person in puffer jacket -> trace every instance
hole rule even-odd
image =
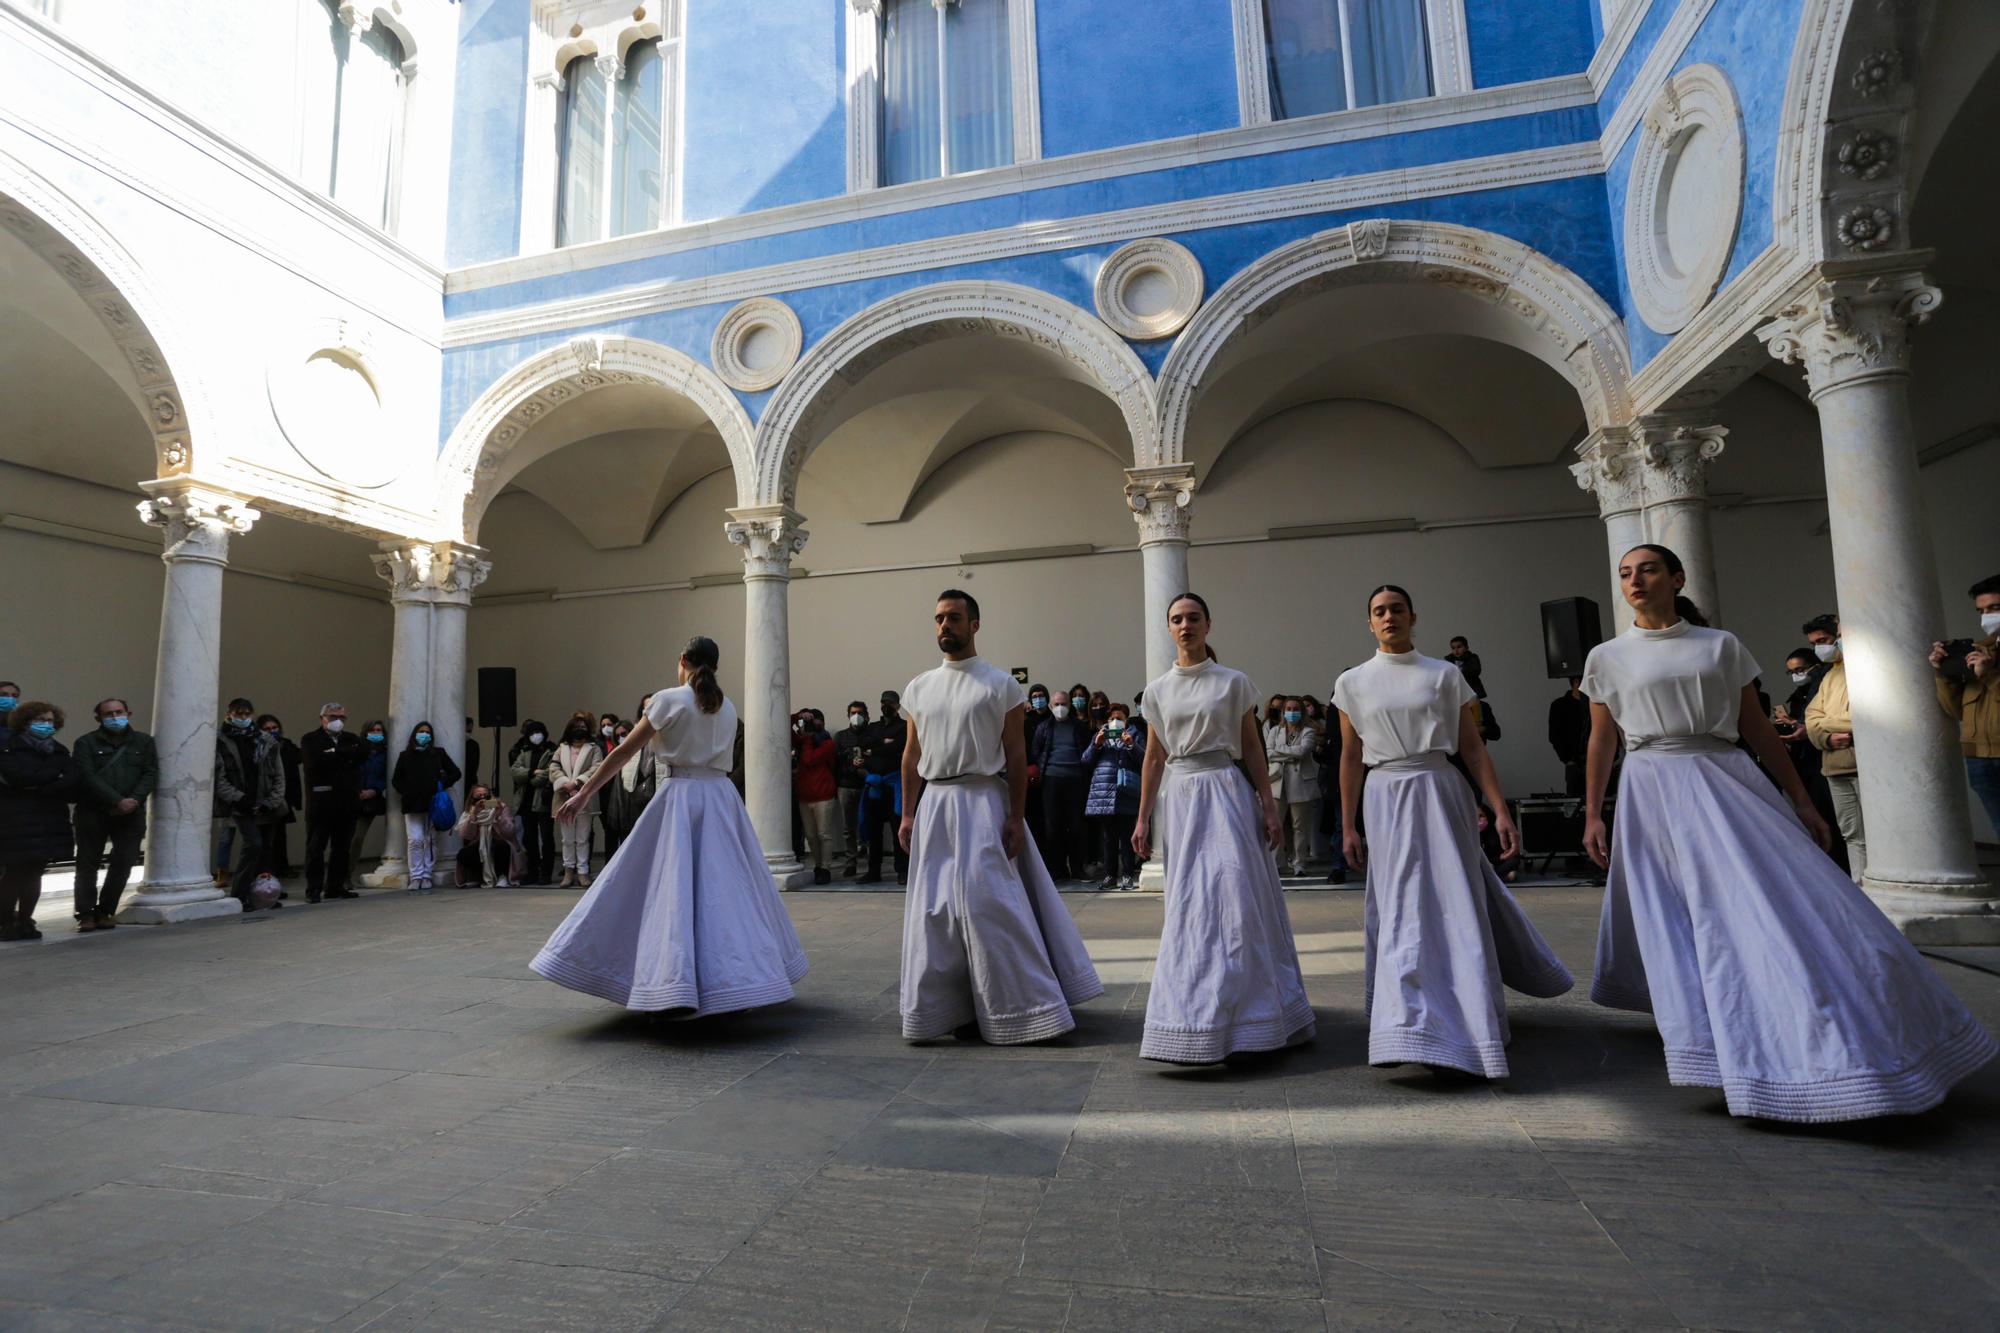
[[[1112,703],[1107,721],[1095,732],[1081,759],[1091,773],[1084,811],[1101,838],[1103,874],[1100,890],[1136,889],[1137,862],[1131,839],[1139,806],[1140,776],[1145,750],[1145,731],[1131,725],[1129,709],[1123,703]]]

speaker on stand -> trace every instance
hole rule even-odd
[[[1597,604],[1589,598],[1573,597],[1541,603],[1541,612],[1548,677],[1564,679],[1581,675],[1589,652],[1603,640]]]
[[[482,727],[491,726],[495,729],[492,790],[497,794],[499,790],[502,743],[502,728],[517,725],[516,669],[511,667],[482,667],[477,669],[478,725]]]

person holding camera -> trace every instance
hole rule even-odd
[[[1865,864],[1865,829],[1848,687],[1840,640],[1840,623],[1836,615],[1824,614],[1805,623],[1802,629],[1817,658],[1827,666],[1803,718],[1807,737],[1822,754],[1821,771],[1830,788],[1838,829],[1847,847],[1849,875],[1857,885],[1863,883]]]
[[[1941,705],[1960,723],[1960,735],[1970,785],[1978,797],[1996,834],[2000,834],[2000,573],[1974,584],[1968,591],[1979,617],[1981,638],[1933,644],[1929,660],[1937,674],[1936,687]]]
[[[1124,703],[1110,703],[1106,720],[1099,726],[1081,758],[1091,773],[1086,801],[1086,815],[1099,833],[1102,855],[1100,891],[1131,890],[1137,887],[1137,860],[1130,841],[1136,821],[1145,747],[1145,731],[1130,726],[1130,710]]]

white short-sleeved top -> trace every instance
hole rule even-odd
[[[1257,702],[1257,689],[1245,673],[1208,660],[1193,667],[1174,666],[1145,687],[1141,710],[1145,720],[1155,729],[1170,760],[1212,751],[1226,751],[1234,760],[1242,759],[1241,732],[1243,717]]]
[[[1333,702],[1349,720],[1362,742],[1364,763],[1370,767],[1431,752],[1456,753],[1463,709],[1477,697],[1461,671],[1449,661],[1428,657],[1414,651],[1395,653],[1379,651],[1368,661],[1341,674],[1334,687]]]
[[[1606,705],[1633,748],[1658,738],[1709,735],[1733,743],[1737,741],[1742,689],[1760,674],[1757,663],[1733,633],[1680,621],[1665,629],[1650,630],[1636,626],[1592,649],[1587,659],[1580,686],[1587,699]]]
[[[1008,673],[977,656],[960,661],[944,660],[939,666],[912,679],[902,693],[901,706],[916,731],[920,749],[918,771],[926,781],[972,774],[993,775],[1005,773],[1004,726],[1008,712],[1026,706],[1026,690]]]
[[[736,710],[726,696],[716,713],[702,713],[691,686],[683,685],[653,693],[645,714],[658,733],[650,743],[657,763],[728,770],[732,763],[737,720]]]

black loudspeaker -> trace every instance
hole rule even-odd
[[[509,667],[481,668],[477,672],[478,700],[478,725],[482,727],[510,727],[516,725],[516,669]]]
[[[1565,678],[1581,675],[1588,652],[1603,640],[1597,604],[1589,598],[1574,597],[1541,603],[1541,609],[1548,677]]]

